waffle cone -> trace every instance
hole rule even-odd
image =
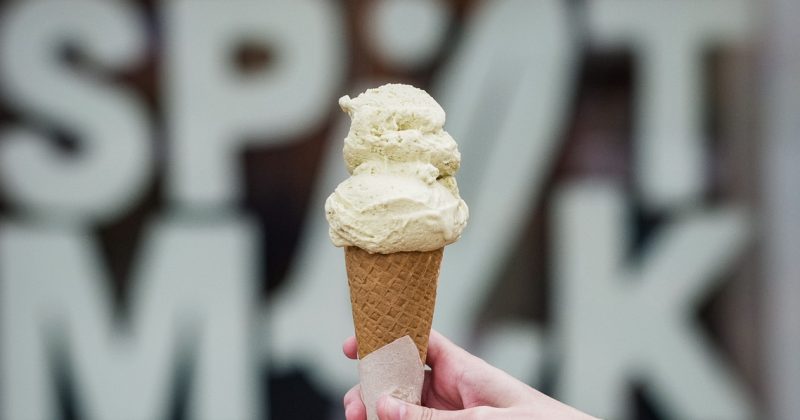
[[[345,262],[348,275],[353,316],[358,346],[358,354],[361,358],[408,334],[416,344],[422,363],[426,360],[428,341],[430,333],[443,248],[425,252],[400,252],[388,254],[371,254],[357,247],[345,247]]]

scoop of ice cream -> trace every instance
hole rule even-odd
[[[454,176],[460,164],[460,156],[455,141],[443,128],[445,117],[444,111],[425,91],[406,85],[389,84],[366,92],[353,99],[346,96],[340,99],[340,105],[352,118],[351,130],[345,140],[344,155],[348,170],[352,176],[340,184],[326,202],[325,206],[332,242],[338,246],[356,246],[372,253],[389,253],[405,251],[432,251],[459,240],[468,218],[468,208],[459,195]]]
[[[326,212],[330,227],[330,236],[335,246],[357,246],[372,253],[389,253],[403,251],[431,251],[456,241],[460,236],[468,217],[467,206],[444,183],[435,179],[438,170],[430,164],[415,163],[399,164],[389,164],[374,173],[375,168],[367,162],[358,167],[352,176],[340,184],[326,202]]]
[[[342,109],[350,115],[352,122],[349,132],[344,142],[344,156],[348,171],[352,172],[359,165],[370,160],[398,162],[423,162],[432,164],[439,170],[441,176],[451,176],[458,170],[460,163],[460,155],[455,141],[443,128],[445,121],[445,112],[437,102],[423,90],[408,85],[398,84],[388,84],[377,88],[370,89],[353,99],[348,96],[340,98],[339,103]]]

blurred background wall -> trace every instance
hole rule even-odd
[[[790,0],[594,0],[590,1],[466,0],[308,0],[0,1],[0,419],[340,419],[342,394],[357,381],[356,364],[342,357],[339,344],[353,332],[342,252],[329,242],[321,203],[346,176],[340,150],[350,121],[337,107],[337,98],[388,82],[410,83],[428,90],[447,110],[447,129],[459,143],[463,161],[458,180],[472,217],[461,241],[446,248],[434,326],[458,343],[537,388],[595,415],[623,419],[794,419],[800,411],[800,372],[800,190],[800,46],[800,5]]]

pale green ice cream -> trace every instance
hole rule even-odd
[[[429,251],[438,249],[459,239],[468,219],[468,208],[460,197],[454,175],[460,164],[460,155],[455,141],[443,128],[446,114],[436,101],[423,90],[408,85],[388,84],[374,89],[370,89],[353,99],[348,96],[340,98],[339,105],[352,119],[350,130],[344,141],[344,157],[347,168],[352,176],[340,184],[325,203],[326,216],[330,224],[330,236],[335,246],[355,246],[372,253],[391,253],[405,251]]]

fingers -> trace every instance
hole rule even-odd
[[[532,388],[466,351],[432,329],[429,342],[427,363],[436,374],[435,379],[432,384],[433,393],[427,393],[428,400],[435,400],[461,406],[482,405],[497,407],[510,407],[531,397],[535,392]],[[427,400],[426,405],[432,405]]]
[[[432,329],[430,333],[426,363],[427,364],[432,367],[444,360],[450,362],[454,362],[454,359],[462,359],[471,355],[452,342],[437,331]]]
[[[342,348],[344,353],[348,358],[353,359],[357,359],[357,344],[355,336],[351,336],[346,339],[343,344]]]
[[[346,420],[366,420],[366,410],[361,398],[359,385],[356,385],[347,392],[343,399],[343,403],[345,411],[345,416]],[[349,359],[357,359],[357,344],[355,336],[350,336],[344,342],[342,348],[343,352]]]
[[[379,420],[426,420],[441,419],[445,417],[435,415],[436,410],[430,408],[426,408],[406,403],[394,398],[390,396],[384,396],[379,399],[376,407]]]
[[[431,366],[435,365],[438,360],[452,357],[457,354],[462,355],[468,355],[468,353],[453,343],[435,330],[431,330],[428,349],[427,360],[427,364]],[[343,343],[342,349],[344,354],[351,359],[357,359],[357,342],[355,336],[349,336]]]
[[[379,420],[458,420],[481,419],[486,420],[507,418],[502,415],[500,410],[495,409],[488,407],[478,407],[462,410],[451,411],[443,410],[439,410],[407,403],[387,395],[385,395],[377,402],[377,412]]]
[[[356,385],[346,393],[343,399],[346,420],[366,420],[366,409],[361,399],[359,385]]]

